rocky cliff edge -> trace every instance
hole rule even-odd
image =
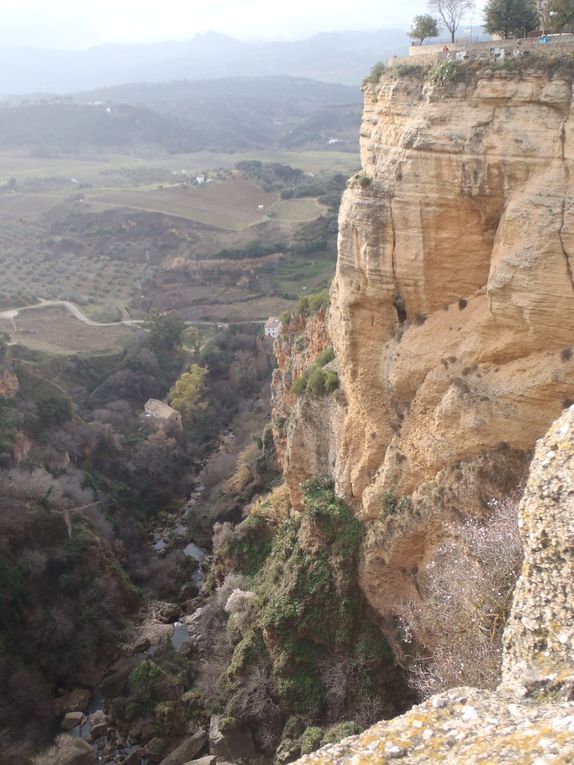
[[[369,528],[379,524],[389,503],[410,509],[381,532],[367,534],[362,554],[361,587],[382,623],[392,624],[397,600],[417,600],[424,569],[451,520],[467,516],[484,517],[490,500],[511,496],[523,485],[536,440],[574,399],[574,180],[573,59],[536,62],[534,57],[502,67],[446,62],[444,72],[417,66],[392,67],[379,80],[366,83],[361,139],[362,171],[350,181],[341,204],[337,273],[332,287],[328,326],[341,388],[336,397],[290,399],[288,362],[281,363],[276,378],[274,407],[281,412],[282,436],[275,420],[282,464],[294,509],[301,507],[299,483],[318,471],[333,476],[338,493]],[[288,357],[286,333],[278,344]]]
[[[506,627],[504,639],[503,680],[496,692],[467,688],[457,688],[435,696],[394,720],[379,723],[362,733],[299,760],[299,765],[383,765],[397,761],[409,765],[428,765],[432,763],[544,765],[563,765],[574,761],[574,685],[574,534],[574,406],[555,422],[546,436],[538,443],[531,467],[526,491],[520,505],[520,523],[525,555],[521,576],[516,587],[511,615]]]

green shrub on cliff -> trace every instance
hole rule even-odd
[[[448,84],[459,81],[463,78],[464,72],[464,65],[465,64],[450,60],[445,60],[438,65],[432,70],[430,78],[432,83],[440,87],[444,87]]]
[[[310,392],[316,396],[321,396],[335,391],[338,387],[339,382],[338,375],[335,371],[326,371],[321,368],[315,367],[309,376],[307,387]]]
[[[297,378],[293,382],[291,386],[291,392],[295,395],[299,396],[308,391],[315,396],[322,396],[326,394],[333,393],[339,386],[339,380],[337,372],[333,370],[326,370],[322,368],[329,363],[335,358],[333,348],[329,346],[319,353],[314,363],[305,369],[303,373]]]
[[[226,701],[226,713],[240,717],[260,730],[267,725],[277,734],[286,718],[296,713],[319,722],[326,709],[349,720],[359,715],[364,726],[373,720],[358,710],[366,699],[371,713],[380,717],[385,707],[385,686],[388,670],[393,662],[389,647],[379,630],[370,622],[363,606],[357,582],[357,572],[362,525],[335,494],[332,481],[326,477],[316,477],[303,484],[304,511],[278,526],[267,558],[253,581],[254,605],[248,630],[236,647],[222,688]],[[270,718],[264,716],[274,710]]]
[[[312,726],[305,729],[300,739],[301,753],[303,755],[309,754],[317,750],[321,745],[323,738],[323,731],[320,727]]]
[[[386,64],[382,61],[377,63],[372,67],[371,71],[365,81],[376,85],[379,81],[381,77],[384,73],[386,69]]]
[[[328,308],[330,304],[329,291],[327,288],[317,293],[311,294],[299,298],[292,313],[293,316],[311,316],[318,312],[319,310]]]

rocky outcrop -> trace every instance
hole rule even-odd
[[[321,352],[332,345],[328,330],[325,309],[311,316],[302,315],[294,316],[275,341],[274,350],[278,365],[273,375],[272,387],[273,431],[277,457],[290,493],[291,503],[296,512],[303,509],[301,483],[312,475],[331,474],[335,465],[338,440],[338,424],[342,418],[342,400],[340,396],[328,396],[319,398],[310,396],[297,396],[291,392],[292,383],[303,374]]]
[[[570,170],[573,158],[570,79],[558,74],[470,73],[465,81],[441,87],[415,73],[393,74],[393,69],[376,84],[365,85],[365,106],[361,138],[362,170],[344,194],[340,217],[339,258],[331,299],[329,333],[336,355],[345,404],[335,415],[336,422],[317,436],[318,443],[303,447],[311,473],[317,450],[332,452],[331,471],[340,494],[367,520],[380,514],[382,495],[389,490],[403,497],[441,482],[441,472],[455,463],[472,467],[481,456],[493,455],[490,473],[494,477],[501,443],[518,452],[527,452],[574,395],[572,336],[574,325],[574,291],[570,250],[574,250],[574,210]],[[333,430],[339,439],[335,450],[319,442]],[[479,511],[483,498],[464,497],[467,509]],[[475,482],[480,485],[489,471],[484,463]]]
[[[206,731],[201,729],[192,736],[188,737],[182,742],[166,757],[161,761],[161,765],[183,765],[197,757],[208,741],[208,735]]]
[[[405,496],[440,480],[441,471],[454,463],[472,465],[485,453],[495,454],[501,443],[527,453],[574,394],[572,339],[574,327],[574,290],[570,251],[574,257],[574,216],[569,211],[574,200],[570,175],[574,152],[571,81],[559,75],[467,73],[467,81],[441,87],[417,74],[399,76],[390,72],[377,85],[367,84],[361,140],[362,170],[344,196],[340,217],[339,254],[330,315],[330,328],[348,406],[340,426],[341,439],[333,472],[339,492],[367,519],[378,516],[385,491]],[[466,496],[466,510],[480,510],[480,502]]]
[[[525,555],[522,573],[515,590],[514,603],[505,631],[502,687],[520,696],[528,696],[542,689],[574,699],[574,407],[571,407],[552,427],[544,439],[538,443],[526,490],[520,509],[521,533]]]
[[[481,763],[565,763],[574,761],[574,663],[574,595],[573,591],[574,545],[571,540],[574,521],[574,410],[572,406],[554,425],[537,447],[519,514],[525,555],[522,573],[515,591],[512,613],[505,631],[503,669],[503,680],[497,692],[460,687],[437,695],[392,721],[379,723],[361,734],[299,760],[300,765],[378,764],[399,760],[406,765],[427,765],[444,762],[474,765]]]
[[[91,765],[97,761],[97,753],[95,748],[90,745],[84,740],[67,735],[59,735],[53,746],[43,753],[34,758],[34,765]]]
[[[439,84],[421,67],[389,69],[377,83],[367,83],[361,138],[362,169],[346,190],[341,205],[337,272],[331,292],[328,329],[341,384],[337,398],[291,400],[287,391],[289,353],[278,366],[275,402],[282,411],[284,434],[279,451],[294,509],[300,508],[299,483],[314,473],[330,473],[338,492],[370,528],[384,515],[388,497],[407,498],[411,516],[379,535],[367,534],[360,575],[363,591],[383,622],[393,621],[395,596],[409,598],[420,589],[420,575],[450,520],[466,515],[483,516],[491,498],[505,498],[523,484],[535,441],[574,399],[574,282],[572,267],[574,248],[572,73],[558,66],[513,72],[463,64],[453,69],[452,82]],[[284,332],[277,346],[283,353],[288,337]]]

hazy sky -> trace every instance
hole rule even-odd
[[[270,0],[20,0],[0,0],[1,23],[0,28],[0,46],[30,46],[52,48],[83,48],[106,42],[154,42],[175,39],[188,39],[197,33],[212,30],[243,39],[292,39],[323,31],[350,29],[371,30],[383,27],[408,26],[414,14],[426,12],[426,0],[346,0],[284,0],[275,3]],[[480,22],[480,12],[473,13],[476,24]]]

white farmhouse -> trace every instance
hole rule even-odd
[[[270,317],[265,323],[264,328],[265,336],[275,338],[277,337],[281,328],[281,322],[279,318],[275,317]]]

